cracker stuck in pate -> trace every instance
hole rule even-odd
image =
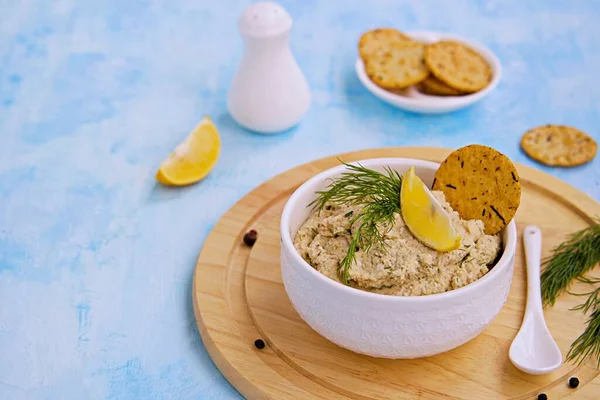
[[[437,170],[434,179],[433,189],[443,191],[446,199],[451,206],[462,218],[483,220],[486,234],[495,234],[501,231],[514,217],[520,204],[521,190],[520,178],[517,169],[507,156],[488,146],[473,144],[458,149],[450,153]]]
[[[412,235],[399,213],[394,213],[394,222],[391,228],[382,224],[380,231],[384,233],[384,245],[377,243],[366,252],[361,248],[356,249],[355,258],[348,271],[348,284],[359,289],[376,293],[401,296],[416,296],[440,293],[460,288],[473,282],[485,275],[501,253],[501,239],[499,234],[485,235],[483,222],[479,220],[463,220],[451,207],[441,191],[433,191],[434,196],[451,217],[454,225],[461,237],[461,244],[458,249],[447,252],[439,252],[424,245]],[[302,257],[319,272],[336,281],[341,282],[339,270],[340,261],[346,256],[353,235],[358,226],[351,226],[352,215],[360,211],[360,206],[345,206],[329,202],[320,212],[313,213],[297,232],[294,239],[294,246]]]

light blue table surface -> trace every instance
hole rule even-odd
[[[243,48],[235,23],[249,1],[149,0],[76,1],[0,0],[0,399],[197,399],[240,398],[212,363],[201,343],[193,316],[190,285],[195,260],[205,238],[220,216],[247,192],[269,178],[292,167],[323,156],[371,147],[413,145],[456,147],[475,142],[493,146],[519,162],[539,167],[519,151],[519,138],[528,128],[545,123],[569,123],[600,139],[600,8],[595,1],[378,1],[287,1],[283,3],[295,20],[291,38],[292,49],[313,90],[313,106],[297,129],[271,138],[253,134],[238,127],[226,113],[226,92]],[[353,71],[357,38],[364,29],[391,24],[402,29],[447,31],[478,40],[496,52],[503,64],[505,74],[498,88],[484,101],[468,109],[441,117],[403,113],[377,100],[360,85]],[[214,119],[222,136],[222,155],[213,173],[199,185],[170,191],[155,184],[154,175],[158,165],[205,113]],[[600,200],[600,156],[594,162],[575,169],[542,168]]]

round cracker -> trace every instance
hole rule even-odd
[[[397,30],[392,28],[378,28],[366,32],[361,35],[358,43],[359,53],[363,61],[373,55],[379,52],[386,51],[389,43],[394,42],[410,41],[411,38]]]
[[[370,79],[379,86],[386,89],[401,89],[419,83],[428,77],[429,71],[424,62],[425,46],[424,44],[412,41],[406,41],[402,42],[392,42],[388,44],[386,51],[373,54],[365,60],[365,70]]]
[[[419,90],[424,93],[429,95],[440,96],[460,96],[465,94],[464,92],[460,91],[449,86],[444,83],[433,76],[431,75],[419,84]]]
[[[526,132],[521,139],[521,147],[526,154],[533,159],[550,166],[577,166],[591,161],[596,155],[598,146],[592,137],[577,129],[572,127],[560,125],[546,125],[534,128]]]
[[[521,185],[519,176],[515,167],[508,157],[494,149],[483,145],[470,145],[452,152],[442,163],[436,172],[433,189],[444,192],[446,199],[453,209],[458,212],[461,218],[467,220],[483,220],[486,234],[496,234],[506,226],[513,218],[520,204],[521,192]]]
[[[434,43],[427,46],[425,58],[428,67],[434,76],[452,88],[465,92],[476,92],[486,87],[491,80],[492,74],[491,67],[485,59],[473,49],[459,42],[446,40]]]

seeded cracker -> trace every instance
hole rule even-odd
[[[522,136],[521,143],[521,147],[527,155],[536,160],[547,165],[554,166],[575,166],[583,164],[592,160],[595,156],[597,152],[597,144],[592,137],[572,127],[556,125],[546,125],[531,129]]]
[[[481,145],[470,145],[452,152],[440,166],[436,173],[433,189],[443,191],[448,202],[452,207],[464,220],[478,219],[483,221],[486,234],[491,235],[496,234],[512,220],[520,203],[521,191],[520,179],[517,170],[508,157],[494,149]]]
[[[419,84],[419,90],[424,93],[429,95],[440,96],[460,96],[465,94],[464,92],[460,91],[449,86],[444,83],[433,76],[431,74],[429,77]]]
[[[492,74],[491,68],[485,59],[474,50],[467,46],[461,43],[453,41],[440,41],[427,46],[425,58],[427,66],[435,77],[454,89],[466,92],[476,92],[486,87],[491,80]]]
[[[402,42],[389,42],[385,52],[375,53],[364,60],[366,73],[373,82],[379,86],[386,89],[401,89],[418,83],[426,79],[429,73],[424,61],[425,45],[421,43],[410,41]]]
[[[380,28],[372,30],[366,32],[360,37],[358,45],[360,55],[363,61],[376,53],[386,51],[389,43],[394,42],[411,41],[410,37],[393,28]]]

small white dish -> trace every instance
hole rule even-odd
[[[362,59],[358,57],[355,67],[357,75],[361,83],[374,95],[380,99],[396,107],[407,111],[425,114],[439,114],[451,112],[467,107],[481,100],[496,88],[501,78],[502,68],[499,60],[493,52],[482,45],[471,40],[450,34],[428,31],[405,32],[406,34],[419,41],[431,43],[441,40],[454,40],[462,42],[474,49],[485,58],[492,68],[492,79],[488,86],[478,92],[462,96],[431,96],[420,92],[413,86],[402,91],[403,94],[397,94],[384,89],[378,86],[367,77]]]

